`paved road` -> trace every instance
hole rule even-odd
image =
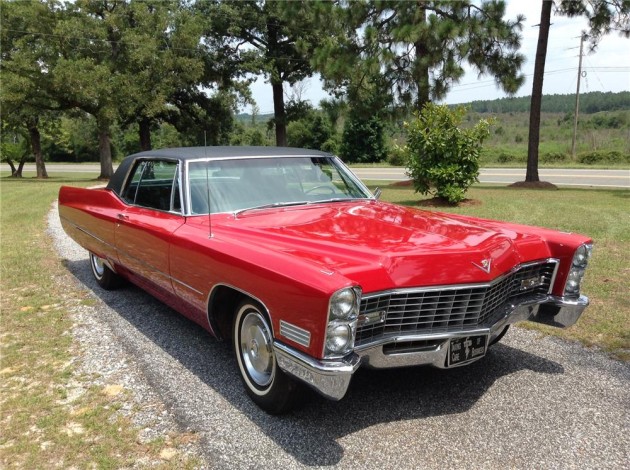
[[[630,170],[607,170],[585,169],[540,169],[539,174],[541,180],[564,186],[585,186],[600,187],[623,188],[630,189]],[[479,177],[480,183],[497,183],[508,184],[525,179],[525,169],[511,168],[482,168]],[[403,168],[353,168],[354,172],[363,180],[385,180],[398,181],[408,179]]]
[[[234,358],[225,344],[219,343],[198,327],[133,286],[110,292],[100,290],[92,278],[86,253],[62,234],[55,211],[48,220],[55,246],[79,286],[92,293],[96,301],[85,317],[92,323],[85,333],[93,339],[82,346],[90,352],[98,345],[101,357],[107,364],[112,344],[126,350],[126,359],[109,359],[117,368],[132,364],[143,372],[141,379],[152,388],[182,429],[198,433],[205,468],[291,468],[328,467],[348,469],[432,468],[613,469],[630,468],[630,365],[609,359],[604,354],[516,327],[480,361],[470,366],[446,371],[423,368],[377,371],[359,370],[345,399],[334,403],[311,395],[302,409],[284,417],[271,417],[253,405],[243,392]],[[131,380],[124,387],[135,389],[140,384]]]
[[[584,169],[544,169],[539,171],[541,180],[548,181],[558,185],[622,188],[630,189],[630,170],[606,170]],[[508,184],[525,179],[525,169],[503,168],[497,169],[483,168],[480,173],[480,183],[503,183]],[[403,168],[371,168],[353,168],[354,172],[363,180],[379,180],[398,181],[408,179]],[[46,169],[51,174],[57,172],[100,172],[99,164],[49,164]],[[24,169],[30,173],[35,171],[33,164],[27,164]]]

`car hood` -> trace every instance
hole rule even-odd
[[[361,285],[365,292],[396,288],[467,283],[487,282],[507,272],[520,262],[549,257],[547,245],[541,237],[512,231],[507,223],[504,228],[492,222],[421,210],[371,200],[358,202],[321,204],[248,212],[225,222],[224,229],[244,243],[259,244],[261,249],[269,249],[313,263],[325,274],[340,274]]]

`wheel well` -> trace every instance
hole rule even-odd
[[[224,285],[216,287],[213,291],[209,300],[208,311],[208,318],[213,331],[223,340],[231,340],[232,334],[232,324],[236,309],[239,303],[245,299],[249,299],[258,304],[255,299],[243,292],[235,288]],[[262,312],[267,316],[266,310],[262,307]]]

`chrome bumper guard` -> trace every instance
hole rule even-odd
[[[584,295],[574,300],[550,295],[527,303],[506,306],[496,321],[490,327],[464,331],[439,333],[391,336],[356,348],[356,352],[338,360],[324,361],[315,359],[279,342],[274,342],[274,349],[279,367],[286,373],[302,381],[327,398],[339,400],[345,395],[353,374],[360,365],[372,368],[391,368],[424,365],[445,368],[449,342],[454,338],[481,335],[488,335],[489,344],[501,333],[506,326],[522,321],[532,321],[562,328],[569,327],[575,323],[590,302]],[[412,344],[421,344],[411,351],[404,347],[402,353],[386,346]]]
[[[278,365],[284,372],[304,382],[325,397],[335,400],[340,400],[345,394],[349,385],[352,375],[360,365],[360,359],[358,355],[353,353],[341,359],[332,361],[321,361],[313,358],[281,343],[274,341],[274,349]]]

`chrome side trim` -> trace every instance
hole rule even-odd
[[[172,277],[171,276],[171,280],[176,283],[183,287],[188,289],[199,295],[203,295],[203,292],[200,291],[182,281],[176,278]]]
[[[114,246],[109,243],[106,242],[91,232],[77,225],[69,219],[67,217],[61,216],[60,215],[60,219],[64,220],[64,221],[78,230],[93,238],[103,244],[110,247],[115,248]]]
[[[283,320],[280,320],[280,335],[298,344],[307,348],[310,346],[311,334],[309,331],[292,324]]]
[[[302,381],[322,395],[333,400],[340,400],[346,394],[352,375],[360,365],[360,357],[353,353],[341,359],[328,361],[317,360],[282,343],[274,341],[274,350],[278,366],[286,373]]]
[[[158,269],[154,266],[130,254],[126,251],[120,250],[120,248],[116,248],[119,254],[119,258],[121,254],[122,255],[127,257],[133,260],[144,267],[148,269],[152,272],[154,272],[167,279],[170,281],[172,279],[170,275]]]
[[[71,221],[66,217],[60,216],[60,219],[63,219],[67,224],[72,226],[77,230],[87,235],[101,243],[106,246],[109,247],[115,251],[116,247],[98,237],[94,234],[84,228],[77,225]],[[115,267],[113,263],[108,259],[104,258],[100,258],[105,265],[111,270],[115,273],[117,272]]]

